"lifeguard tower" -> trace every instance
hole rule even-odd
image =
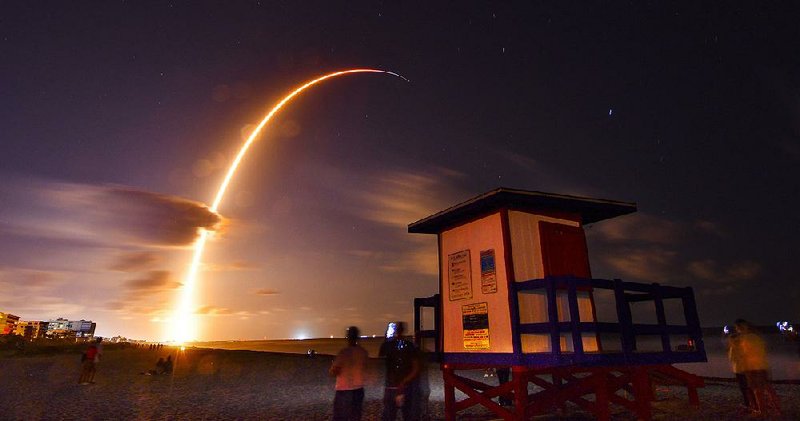
[[[619,405],[634,411],[639,419],[652,419],[653,383],[687,386],[690,403],[698,404],[697,388],[704,385],[701,378],[676,368],[670,364],[707,361],[692,289],[661,285],[592,278],[583,226],[637,211],[636,204],[548,193],[498,188],[409,225],[408,232],[438,235],[440,293],[431,297],[415,299],[415,333],[418,341],[434,340],[433,350],[440,359],[444,379],[446,419],[454,420],[460,411],[480,404],[505,420],[522,420],[558,409],[570,402],[604,420],[610,419],[610,404]],[[511,380],[501,384],[489,384],[464,374],[463,370],[494,369],[501,373],[511,371]],[[423,329],[420,316],[425,307],[433,307],[434,329]],[[494,401],[501,397],[514,403],[510,408]],[[457,401],[456,389],[466,397]]]

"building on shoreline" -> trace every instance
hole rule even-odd
[[[46,334],[48,337],[55,338],[82,338],[93,337],[96,327],[96,323],[82,319],[80,320],[70,320],[63,318],[59,318],[55,319],[51,319],[48,323]]]
[[[65,318],[50,319],[49,321],[41,321],[37,320],[33,321],[20,320],[20,317],[9,313],[0,312],[0,327],[3,335],[9,335],[11,334],[24,337],[27,340],[46,338],[60,339],[73,338],[77,339],[84,338],[93,338],[96,330],[96,323],[90,320],[69,320]]]
[[[30,340],[38,338],[42,338],[45,336],[49,322],[45,321],[20,321],[17,325],[14,334],[19,336],[23,336],[26,340]]]
[[[13,334],[15,330],[16,326],[19,321],[20,317],[9,313],[0,312],[0,328],[2,328],[2,334]]]

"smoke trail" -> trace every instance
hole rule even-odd
[[[295,89],[276,104],[260,122],[243,144],[228,170],[209,209],[216,213],[222,201],[232,178],[251,145],[259,136],[262,130],[276,113],[286,104],[309,87],[329,79],[349,74],[362,73],[383,73],[398,77],[408,82],[406,78],[396,73],[377,69],[349,69],[328,74],[312,80]],[[196,327],[193,320],[192,306],[197,274],[206,242],[211,233],[203,228],[193,246],[194,251],[190,266],[173,319],[171,339],[181,343],[194,337]]]

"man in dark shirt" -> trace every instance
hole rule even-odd
[[[383,421],[395,421],[398,407],[403,415],[403,420],[408,421],[418,418],[413,410],[414,406],[413,399],[415,394],[413,390],[420,368],[417,350],[413,343],[403,337],[404,326],[402,322],[393,323],[395,332],[391,332],[391,324],[387,332],[387,339],[381,346],[378,356],[385,357],[386,364],[385,389],[383,402],[384,406],[382,416]]]

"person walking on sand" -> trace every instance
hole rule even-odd
[[[392,322],[387,326],[386,339],[379,350],[379,356],[385,357],[386,366],[385,385],[382,417],[382,421],[395,421],[398,409],[400,408],[404,421],[409,421],[418,419],[417,411],[414,411],[414,404],[413,400],[415,395],[414,386],[420,371],[420,364],[416,348],[412,342],[403,338],[404,328],[404,322]]]
[[[756,410],[755,398],[752,391],[748,386],[745,374],[745,364],[744,357],[740,343],[741,338],[734,328],[727,338],[728,356],[732,369],[740,389],[744,403],[742,407],[742,412],[751,412]]]
[[[81,372],[78,383],[81,385],[87,385],[93,383],[94,376],[96,371],[96,364],[99,359],[99,355],[101,350],[98,346],[100,339],[99,337],[97,342],[90,343],[86,350],[82,356]]]
[[[780,416],[780,406],[778,397],[771,385],[767,371],[769,367],[765,343],[761,337],[754,332],[749,322],[739,318],[733,323],[739,339],[734,343],[735,348],[734,353],[738,354],[742,370],[746,378],[747,386],[754,398],[754,416]]]
[[[364,381],[368,356],[367,351],[357,343],[361,332],[354,326],[349,326],[346,331],[348,345],[338,353],[329,370],[329,374],[336,377],[333,417],[333,421],[361,421],[364,395]]]

